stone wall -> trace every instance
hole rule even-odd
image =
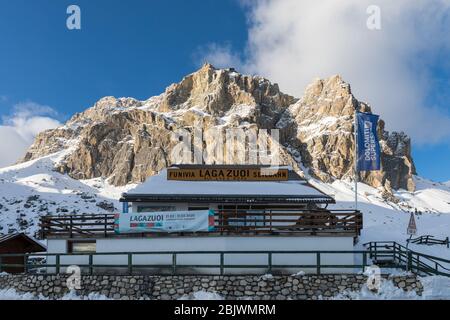
[[[77,290],[77,294],[85,296],[91,293],[99,293],[113,299],[127,300],[132,299],[160,299],[164,300],[177,299],[191,295],[195,292],[202,291],[214,292],[227,299],[240,299],[245,298],[271,300],[283,300],[290,299],[303,300],[310,299],[314,300],[322,298],[327,299],[345,291],[359,291],[368,279],[362,275],[322,275],[274,276],[110,276],[95,275],[81,277],[81,289]],[[54,299],[60,298],[69,292],[66,283],[68,275],[0,275],[0,289],[12,288],[21,293],[31,293]],[[389,278],[398,287],[406,291],[415,291],[420,296],[423,290],[421,282],[413,275],[406,276],[394,276]]]

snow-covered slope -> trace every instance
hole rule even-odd
[[[358,184],[358,209],[363,212],[364,227],[357,248],[362,248],[363,244],[372,241],[395,241],[401,244],[406,245],[408,223],[412,212],[416,213],[417,235],[432,235],[436,238],[443,239],[450,236],[450,187],[423,179],[419,177],[414,177],[418,189],[414,192],[399,190],[394,194],[398,202],[384,200],[379,190],[361,183]],[[332,208],[341,209],[354,208],[354,182],[336,181],[331,184],[327,184],[311,181],[316,187],[329,194],[334,196],[337,202]],[[450,259],[450,250],[445,246],[437,245],[433,246],[417,245],[412,244],[408,247],[417,251]]]
[[[113,211],[120,207],[118,200],[121,193],[135,186],[131,185],[124,187],[112,187],[102,179],[95,179],[82,181],[73,179],[66,175],[53,171],[56,162],[60,161],[66,151],[63,151],[31,161],[5,168],[0,169],[0,233],[11,233],[17,231],[23,231],[33,236],[38,229],[39,216],[48,214],[91,213],[105,213]]]
[[[122,187],[111,186],[104,179],[76,180],[54,171],[55,164],[64,156],[64,151],[0,170],[0,233],[7,233],[23,230],[33,236],[38,229],[38,219],[40,215],[74,213],[103,213],[119,210],[120,206],[118,199],[122,193],[136,186],[132,184]],[[432,235],[438,238],[450,237],[450,186],[415,177],[417,188],[415,192],[400,190],[395,193],[396,201],[390,201],[383,199],[381,191],[362,183],[358,184],[359,208],[364,213],[364,228],[357,248],[361,248],[363,244],[369,241],[393,240],[406,245],[407,236],[406,231],[411,212],[416,212],[418,235]],[[353,182],[337,180],[330,185],[310,178],[310,182],[324,192],[336,198],[337,204],[331,207],[342,209],[353,209],[354,205]],[[444,246],[427,246],[411,245],[410,247],[418,251],[428,253],[450,259],[450,250]]]

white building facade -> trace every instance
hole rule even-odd
[[[201,166],[183,165],[168,168],[122,196],[123,212],[113,215],[43,217],[42,237],[47,239],[48,253],[54,255],[47,258],[50,264],[59,263],[62,267],[70,264],[89,265],[91,270],[106,272],[144,272],[210,273],[263,273],[268,270],[282,273],[317,272],[317,265],[348,266],[355,264],[354,256],[351,252],[362,228],[362,214],[354,211],[327,211],[327,205],[334,203],[334,199],[313,187],[288,167],[271,168],[271,172],[265,172],[265,167],[247,166]],[[176,214],[209,219],[209,228],[192,227],[192,223],[185,224],[175,221],[171,224],[163,220]],[[323,267],[321,273],[349,272],[348,268]],[[131,218],[131,228],[123,230],[121,222]],[[155,221],[161,215],[162,222]]]

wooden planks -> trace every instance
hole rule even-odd
[[[215,211],[215,231],[221,235],[258,234],[263,233],[276,235],[281,233],[286,234],[310,235],[343,233],[358,236],[362,227],[362,214],[358,211],[352,211],[304,210],[271,210],[256,212],[251,210],[233,209]],[[115,235],[114,230],[114,214],[108,215],[84,215],[50,216],[41,217],[41,238],[56,237],[106,237]],[[182,233],[178,235],[188,235],[193,233]]]

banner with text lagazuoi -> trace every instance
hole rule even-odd
[[[129,233],[140,233],[163,232],[169,233],[174,232],[207,232],[214,231],[214,210],[200,210],[196,211],[178,211],[156,212],[126,213],[116,214],[115,219],[115,232],[120,234]]]

